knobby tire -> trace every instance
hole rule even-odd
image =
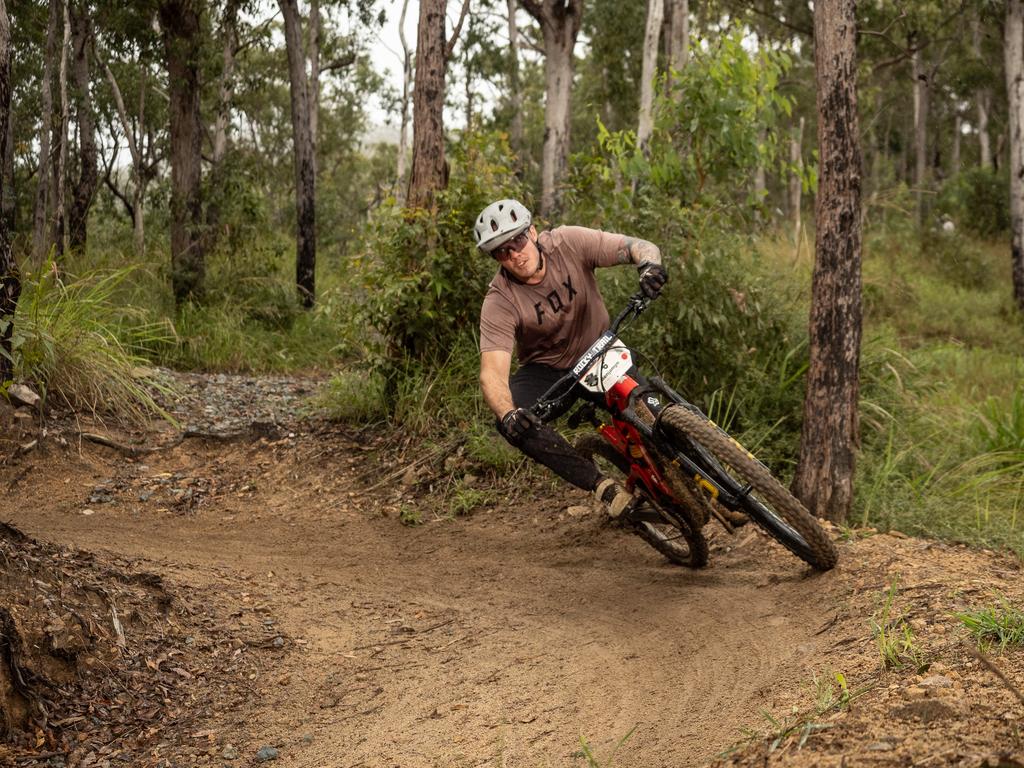
[[[662,507],[658,512],[670,518],[671,523],[666,522],[675,533],[668,537],[655,525],[642,521],[626,521],[632,531],[674,564],[695,568],[703,568],[708,562],[708,545],[699,525],[694,525],[690,513],[677,507],[669,508]],[[630,474],[630,465],[626,458],[617,452],[614,447],[597,433],[584,434],[577,440],[576,450],[593,462],[595,455],[606,460],[622,474],[624,480]],[[694,497],[692,504],[699,504]]]
[[[826,571],[834,567],[838,559],[838,553],[832,541],[807,509],[771,474],[769,470],[732,438],[702,415],[682,406],[672,406],[661,414],[661,426],[668,436],[687,439],[699,444],[760,495],[761,500],[748,496],[742,501],[742,510],[766,531],[793,553],[817,570]]]

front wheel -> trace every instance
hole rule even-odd
[[[695,525],[687,511],[673,505],[653,505],[659,515],[654,519],[632,519],[624,521],[625,525],[674,564],[694,568],[703,568],[708,562],[708,545],[699,525]],[[595,463],[604,475],[617,475],[622,483],[630,473],[630,463],[597,433],[589,433],[579,438],[575,446],[579,453]]]
[[[750,486],[750,491],[742,496],[740,509],[789,550],[816,569],[826,571],[834,567],[838,559],[838,553],[833,543],[817,521],[799,501],[774,478],[766,467],[736,441],[702,415],[681,406],[668,407],[662,414],[660,423],[670,438],[688,440],[698,444],[723,464],[725,470],[734,474]]]

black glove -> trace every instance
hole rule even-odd
[[[507,412],[500,420],[500,429],[503,435],[510,440],[515,441],[519,439],[528,431],[540,425],[540,419],[527,408],[516,408]]]
[[[640,287],[647,298],[654,299],[658,297],[668,279],[668,275],[665,269],[661,265],[650,262],[644,262],[638,266]]]

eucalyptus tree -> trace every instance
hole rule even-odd
[[[312,125],[314,106],[312,91],[314,87],[307,72],[308,58],[313,52],[313,46],[305,47],[297,0],[278,0],[283,17],[290,83],[296,203],[296,282],[303,305],[310,308],[315,302],[316,226],[315,215],[315,143]],[[314,2],[308,22],[309,29],[314,30],[319,26],[318,7]]]
[[[645,148],[653,129],[653,108],[655,83],[657,76],[657,69],[659,42],[664,12],[664,0],[648,0],[648,4],[642,55],[642,65],[639,116],[637,132],[637,143]]]
[[[845,521],[852,503],[856,451],[859,441],[859,362],[862,327],[861,282],[861,165],[857,103],[857,85],[855,0],[817,0],[814,7],[819,162],[820,166],[816,204],[816,250],[810,316],[810,357],[799,458],[793,483],[793,492],[813,513],[837,522]]]
[[[447,186],[448,170],[445,158],[443,109],[445,101],[447,64],[451,58],[469,6],[469,0],[464,0],[461,12],[451,37],[446,41],[445,30],[447,0],[421,0],[417,35],[413,116],[413,141],[412,164],[406,201],[409,208],[431,208],[435,194]]]
[[[112,146],[105,149],[103,185],[121,203],[132,223],[134,252],[141,256],[145,247],[145,229],[146,193],[149,185],[157,176],[166,158],[169,116],[165,82],[166,75],[162,68],[163,46],[154,6],[122,6],[113,0],[105,0],[97,4],[95,49],[96,65],[103,73],[102,81],[96,84],[98,121]],[[128,178],[123,178],[117,166],[117,158],[125,147],[132,162]]]
[[[92,95],[92,62],[94,55],[93,7],[84,0],[68,3],[71,34],[75,112],[77,125],[79,173],[73,187],[71,204],[68,214],[68,228],[69,244],[72,249],[84,249],[87,242],[87,221],[99,183],[95,112]]]
[[[10,341],[13,333],[13,322],[20,291],[20,282],[16,262],[12,253],[6,217],[0,215],[0,385],[10,381],[12,372],[12,353]],[[6,152],[10,134],[8,129],[11,113],[11,31],[5,0],[0,0],[0,156]],[[3,200],[3,191],[0,187],[0,204]]]
[[[1005,30],[1006,83],[1009,103],[1010,191],[1012,277],[1014,298],[1018,308],[1024,313],[1024,0],[1007,0]]]
[[[571,98],[574,62],[574,48],[582,23],[584,0],[520,0],[520,4],[537,22],[541,28],[545,61],[546,100],[545,105],[545,133],[542,174],[541,216],[550,216],[559,208],[561,194],[559,187],[567,169],[570,146],[571,118]]]
[[[38,141],[39,149],[33,219],[32,253],[36,262],[41,263],[50,247],[52,236],[50,224],[53,207],[54,190],[51,184],[51,143],[53,128],[53,64],[58,55],[57,34],[63,13],[61,0],[49,0],[46,38],[42,74],[39,90],[41,97]]]
[[[177,304],[202,299],[204,291],[205,267],[201,187],[201,154],[203,131],[201,117],[200,64],[202,53],[202,36],[201,15],[206,9],[203,0],[159,0],[157,14],[163,42],[169,102],[169,127],[171,171],[170,230],[172,291]]]

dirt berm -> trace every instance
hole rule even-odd
[[[605,522],[583,494],[544,487],[534,494],[512,480],[467,514],[449,517],[438,500],[446,477],[479,490],[490,480],[463,477],[455,456],[444,475],[411,477],[424,453],[418,446],[385,443],[285,414],[220,413],[264,386],[301,395],[311,382],[193,379],[186,410],[213,420],[190,425],[188,438],[166,429],[133,435],[106,430],[120,449],[81,437],[105,428],[71,421],[5,433],[0,520],[16,527],[0,529],[0,689],[3,693],[1,765],[98,766],[568,766],[818,765],[823,766],[1024,765],[1024,657],[1019,649],[978,654],[955,612],[1022,598],[1020,561],[1008,554],[866,531],[839,539],[840,566],[818,575],[755,530],[712,531],[711,567],[695,572],[669,565],[641,540]],[[896,663],[883,666],[878,627]],[[162,448],[131,456],[130,445]]]

